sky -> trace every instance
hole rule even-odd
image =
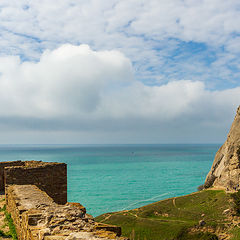
[[[1,0],[0,5],[0,129],[1,133],[0,144],[68,144],[77,143],[81,144],[168,143],[223,143],[240,102],[240,0],[112,0],[61,0],[57,1],[39,0]]]

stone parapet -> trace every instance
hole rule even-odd
[[[11,185],[35,185],[43,191],[45,191],[55,202],[59,204],[63,204],[67,203],[67,165],[64,163],[48,163],[40,161],[26,161],[20,166],[6,166],[4,169],[4,178],[5,186],[7,187]]]
[[[85,240],[89,239],[94,240],[105,240],[114,239],[123,240],[126,238],[118,237],[121,232],[120,228],[94,222],[93,218],[86,214],[86,211],[76,204],[70,204],[60,205],[54,202],[52,198],[46,194],[46,192],[42,191],[37,187],[33,185],[9,185],[6,190],[6,199],[7,211],[11,213],[17,232],[19,240]]]
[[[18,166],[23,166],[25,163],[24,162],[19,160],[20,161],[12,161],[0,162],[0,191],[4,191],[5,190],[4,177],[4,169],[5,167]]]

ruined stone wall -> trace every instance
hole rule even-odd
[[[2,189],[5,185],[6,206],[9,213],[11,213],[16,229],[19,240],[74,240],[78,239],[85,240],[107,240],[111,239],[122,240],[126,238],[120,237],[122,228],[95,222],[92,216],[87,214],[85,209],[80,203],[67,203],[67,166],[63,163],[50,163],[39,161],[17,161],[15,162],[4,162],[0,163],[0,176],[4,176],[4,184],[2,180]]]
[[[21,240],[74,240],[78,239],[85,240],[110,240],[108,239],[126,240],[126,239],[118,236],[121,234],[121,228],[102,224],[94,222],[93,218],[75,204],[58,205],[44,192],[35,186],[31,185],[10,185],[6,190],[6,201],[7,211],[11,213],[17,231],[18,239]]]
[[[24,162],[23,162],[19,160],[20,161],[12,161],[0,162],[0,191],[4,191],[5,187],[4,182],[4,169],[5,167],[16,166],[23,166],[24,164]]]
[[[41,190],[46,192],[56,203],[61,204],[65,204],[67,201],[67,167],[65,163],[47,163],[39,161],[31,161],[27,162],[24,162],[24,166],[5,167],[4,172],[4,179],[6,187],[13,185],[35,185],[41,189]]]

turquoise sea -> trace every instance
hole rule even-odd
[[[73,202],[79,202],[87,208],[87,212],[95,216],[102,214],[102,213],[135,208],[170,197],[184,195],[196,191],[198,186],[202,184],[212,164],[216,152],[220,146],[219,144],[212,145],[0,145],[0,161],[13,160],[36,160],[64,162],[68,164],[68,201]]]

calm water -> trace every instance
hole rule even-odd
[[[202,184],[211,166],[214,156],[220,145],[0,145],[0,161],[13,160],[36,160],[64,162],[68,164],[68,201],[79,202],[87,208],[88,213],[96,216],[106,212],[135,208],[141,206],[166,198],[187,194],[196,191],[198,185]]]

